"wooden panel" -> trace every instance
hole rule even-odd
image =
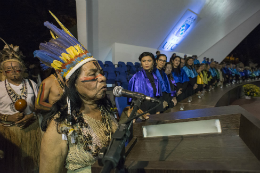
[[[239,131],[239,134],[241,138],[251,150],[260,161],[260,128],[259,124],[253,122],[249,120],[244,116],[241,116],[241,123]]]

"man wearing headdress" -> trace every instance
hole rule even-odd
[[[37,98],[35,104],[35,108],[40,111],[44,110],[45,111],[49,111],[54,103],[58,100],[60,99],[63,94],[64,90],[64,82],[59,72],[57,71],[55,71],[55,73],[50,75],[50,76],[43,80],[39,88],[39,90]]]
[[[38,159],[37,154],[33,153],[38,151],[40,142],[40,131],[38,121],[36,121],[36,116],[34,112],[34,103],[38,90],[37,85],[33,81],[23,78],[23,75],[25,67],[21,58],[22,54],[19,50],[19,46],[8,45],[7,42],[4,48],[0,53],[1,59],[1,67],[5,80],[0,82],[0,135],[1,137],[0,148],[4,150],[5,154],[5,162],[0,163],[0,170],[4,172],[28,172],[37,169],[37,165]],[[1,169],[1,163],[5,166]],[[32,158],[32,160],[28,160],[28,158]]]

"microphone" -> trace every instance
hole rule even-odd
[[[135,92],[134,92],[127,90],[124,89],[120,86],[116,86],[113,90],[113,94],[117,97],[121,97],[121,96],[140,99],[149,101],[154,102],[160,103],[160,101],[156,99],[145,95],[141,93]]]

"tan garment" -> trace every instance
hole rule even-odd
[[[68,153],[66,160],[66,168],[69,170],[79,171],[78,169],[84,168],[90,166],[95,163],[96,159],[96,158],[92,156],[91,152],[85,151],[83,147],[84,147],[84,145],[83,141],[85,141],[83,135],[87,136],[89,134],[91,135],[92,139],[91,151],[96,150],[94,149],[98,147],[100,149],[107,145],[106,144],[108,140],[105,131],[108,131],[108,129],[102,121],[96,120],[88,116],[83,116],[85,121],[88,125],[87,129],[86,127],[81,128],[82,130],[82,134],[78,134],[76,138],[75,143],[71,143],[71,136],[67,134],[69,148]],[[111,128],[112,133],[113,133],[117,130],[118,125],[115,119],[112,115],[108,115],[110,116],[110,120],[109,125]],[[77,131],[78,127],[72,127]]]
[[[7,127],[0,125],[0,148],[4,153],[4,158],[0,160],[0,172],[7,173],[17,173],[15,172],[23,173],[27,173],[38,172],[39,166],[40,147],[42,134],[39,126],[39,122],[36,120],[35,122],[25,129],[21,129],[17,126]]]

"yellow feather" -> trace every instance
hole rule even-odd
[[[58,37],[54,35],[54,34],[50,29],[50,33],[53,39],[59,38]]]
[[[60,58],[66,62],[70,60],[71,58],[69,54],[63,53],[62,53],[60,57]]]
[[[54,18],[63,30],[68,34],[73,37],[73,36],[69,31],[59,20],[49,9],[50,14],[54,17]]]
[[[78,44],[73,47],[77,50],[78,54],[83,53],[84,53],[84,52],[80,45]]]
[[[61,69],[62,64],[63,63],[57,60],[54,60],[52,64],[50,65],[57,70],[57,69]]]
[[[69,53],[71,57],[72,58],[73,58],[78,55],[77,50],[72,46],[66,49],[67,53]]]

